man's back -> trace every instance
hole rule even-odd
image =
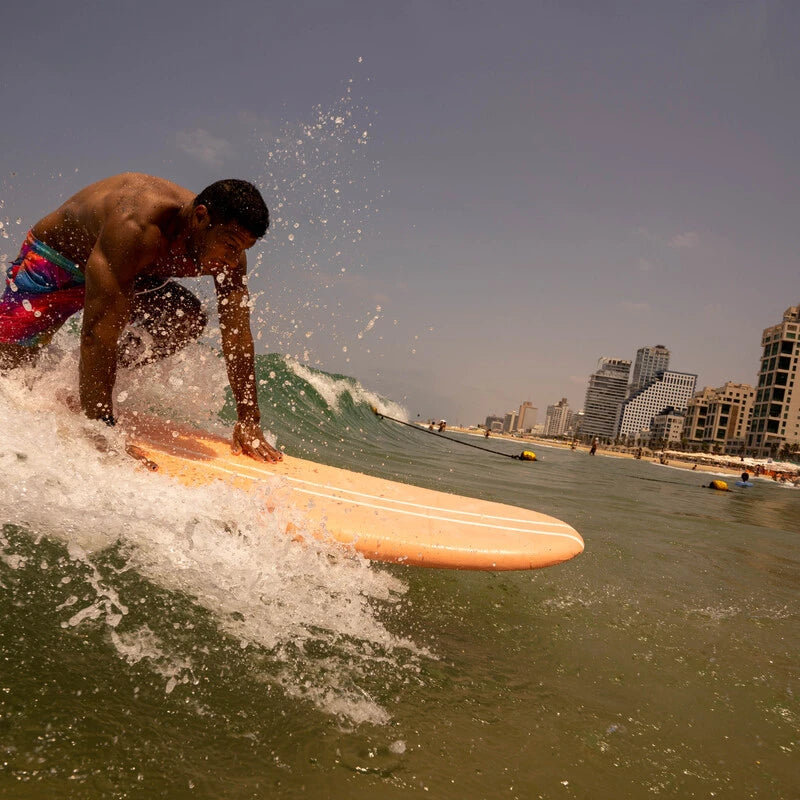
[[[182,206],[193,199],[193,193],[167,180],[138,173],[122,173],[89,185],[65,201],[60,207],[37,223],[32,230],[34,236],[78,265],[85,265],[103,228],[109,223],[117,225],[132,224],[144,230],[150,226],[156,226],[162,234],[174,220]]]

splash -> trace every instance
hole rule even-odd
[[[201,488],[184,487],[167,478],[138,469],[124,454],[123,434],[69,412],[59,398],[59,387],[74,385],[77,367],[73,336],[63,331],[40,366],[12,372],[0,382],[0,407],[6,432],[0,451],[0,513],[4,522],[24,527],[37,541],[59,541],[67,550],[58,567],[80,570],[83,593],[64,587],[64,597],[53,606],[65,631],[104,625],[112,650],[128,664],[146,663],[164,683],[164,692],[189,691],[196,680],[192,653],[158,639],[154,623],[128,622],[131,601],[120,575],[128,572],[172,595],[189,597],[193,605],[211,613],[219,632],[270,664],[263,675],[291,697],[301,697],[323,710],[352,722],[386,723],[390,715],[364,688],[362,678],[387,659],[401,673],[427,654],[411,640],[391,632],[381,620],[382,610],[394,607],[405,594],[405,584],[352,552],[305,537],[305,543],[289,539],[283,532],[291,522],[301,534],[311,527],[299,510],[281,505],[269,513],[270,495],[280,496],[280,478],[257,494],[244,493],[219,484]],[[116,398],[130,413],[169,408],[179,396],[182,414],[192,416],[201,408],[209,420],[222,389],[221,361],[201,349],[163,362],[152,372],[121,374]],[[8,569],[20,569],[26,562],[4,534],[0,539],[0,556]],[[112,569],[99,566],[110,549],[118,550],[125,563]],[[323,658],[310,654],[323,648]]]
[[[367,267],[362,245],[376,215],[384,192],[375,185],[378,163],[370,156],[370,136],[375,115],[363,98],[356,97],[356,81],[350,78],[337,101],[312,108],[307,118],[285,123],[274,138],[256,137],[263,164],[263,175],[256,180],[271,210],[270,230],[257,247],[249,271],[254,339],[273,351],[285,352],[303,362],[318,365],[328,364],[357,347],[368,348],[376,341],[382,315],[374,298],[365,293],[364,278]],[[215,311],[213,301],[208,309],[213,320]]]

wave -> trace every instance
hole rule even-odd
[[[143,472],[124,453],[124,434],[67,411],[63,387],[76,384],[77,358],[74,339],[61,335],[36,368],[19,369],[0,380],[0,409],[7,432],[0,448],[0,513],[5,523],[0,534],[0,582],[12,591],[25,569],[42,568],[38,583],[58,586],[55,592],[40,590],[67,635],[86,626],[105,630],[108,651],[128,664],[147,664],[166,692],[189,691],[196,680],[196,649],[210,642],[186,643],[174,637],[154,594],[167,593],[177,626],[187,624],[179,609],[187,601],[192,615],[211,613],[216,636],[250,653],[267,679],[291,697],[304,698],[322,710],[352,722],[386,723],[390,718],[378,695],[393,674],[416,673],[419,660],[431,655],[402,634],[391,631],[382,619],[404,595],[407,586],[393,574],[333,545],[293,541],[283,535],[289,522],[310,533],[310,525],[296,509],[284,506],[267,513],[269,494],[280,488],[280,480],[251,495],[220,484],[202,488],[184,487],[161,475]],[[354,379],[312,370],[280,355],[258,357],[258,380],[262,386],[264,419],[279,437],[302,443],[325,421],[329,438],[340,438],[354,425],[379,427],[370,405],[402,414],[400,407],[373,394]],[[198,344],[171,359],[136,372],[121,373],[115,391],[115,404],[126,412],[154,412],[222,429],[230,422],[223,365],[217,353]],[[135,615],[129,613],[143,587],[149,587]],[[368,675],[385,677],[373,687]],[[324,649],[324,660],[310,654]]]

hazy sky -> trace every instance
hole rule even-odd
[[[799,300],[800,5],[794,2],[586,1],[508,2],[257,1],[195,2],[29,1],[4,6],[0,77],[3,129],[0,150],[0,218],[9,237],[0,239],[0,256],[14,257],[26,229],[79,187],[125,169],[161,175],[198,191],[216,178],[249,177],[261,186],[275,222],[251,256],[259,349],[290,353],[328,371],[354,375],[366,386],[405,404],[410,414],[472,423],[530,400],[541,409],[565,396],[576,409],[583,406],[586,383],[600,356],[630,358],[643,345],[664,344],[672,350],[671,368],[698,374],[698,386],[756,381],[761,331]]]

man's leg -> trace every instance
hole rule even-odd
[[[131,316],[131,327],[126,330],[120,339],[118,350],[118,360],[122,367],[138,367],[172,355],[200,336],[207,323],[207,317],[195,295],[183,286],[173,281],[163,282],[157,279],[144,278],[137,280]]]

